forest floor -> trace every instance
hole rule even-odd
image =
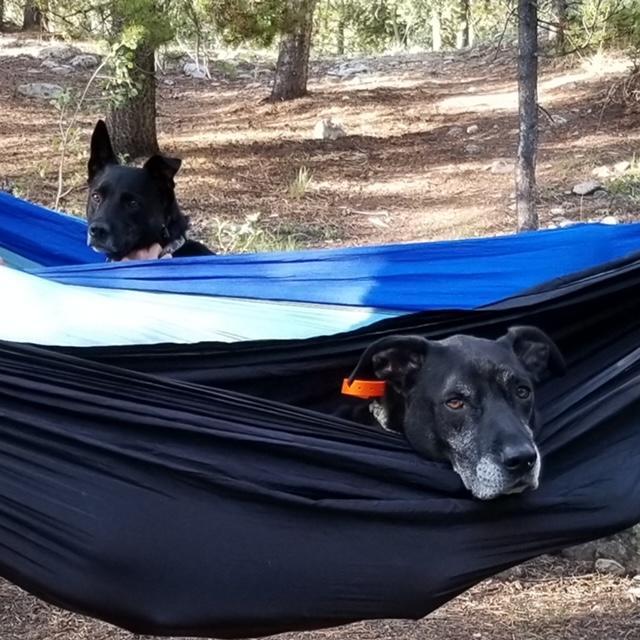
[[[513,164],[518,135],[515,51],[486,48],[461,53],[412,53],[353,59],[322,59],[312,63],[309,97],[287,104],[265,103],[273,73],[272,60],[242,53],[210,62],[210,77],[198,80],[184,75],[181,62],[169,60],[158,82],[158,124],[162,151],[184,159],[177,183],[179,202],[191,217],[196,234],[220,250],[247,250],[382,243],[494,235],[514,231]],[[626,65],[621,57],[595,57],[587,59],[542,59],[540,84],[541,126],[538,180],[540,217],[544,227],[613,217],[621,222],[639,218],[640,174],[634,155],[640,139],[640,115],[633,105],[619,102]],[[426,638],[473,640],[604,640],[640,638],[640,610],[637,580],[593,573],[589,568],[566,560],[542,558],[481,584],[420,621],[374,621],[331,630],[283,635],[282,640],[392,640]],[[79,94],[94,71],[86,68],[61,75],[42,65],[42,49],[47,43],[17,35],[0,36],[0,188],[51,207],[57,198],[61,124],[69,127],[60,208],[79,215],[84,208],[88,143],[91,129],[106,107],[97,86],[91,86],[74,122],[50,101],[25,98],[19,92],[20,84],[50,81]],[[5,582],[0,582],[0,639],[5,640],[132,640],[141,637],[49,606]],[[348,134],[335,140],[314,139],[315,124],[329,117]],[[573,186],[595,178],[607,189],[583,197],[572,193]]]

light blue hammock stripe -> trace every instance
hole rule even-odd
[[[12,268],[0,268],[0,287],[5,301],[0,317],[0,339],[41,345],[74,346],[100,346],[167,343],[195,343],[209,341],[233,342],[247,340],[305,338],[355,329],[394,315],[390,312],[378,311],[362,307],[331,307],[293,303],[281,303],[202,296],[166,294],[62,285]]]

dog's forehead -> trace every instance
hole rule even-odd
[[[472,336],[456,335],[439,342],[443,348],[438,350],[440,359],[452,374],[465,375],[474,375],[479,374],[485,377],[505,379],[513,373],[520,372],[521,366],[513,351],[503,344],[496,341]]]
[[[141,191],[148,191],[152,180],[147,171],[141,168],[116,165],[107,165],[97,178],[95,188],[108,187],[117,191],[135,193]]]

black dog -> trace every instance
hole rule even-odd
[[[134,251],[147,248],[157,243],[163,248],[163,254],[171,254],[176,257],[185,256],[212,255],[211,251],[201,243],[186,239],[188,219],[180,210],[176,201],[174,177],[181,165],[181,160],[155,155],[148,159],[142,168],[129,167],[120,165],[114,153],[106,125],[101,119],[96,125],[91,140],[91,148],[88,170],[89,193],[86,212],[88,223],[87,242],[94,250],[106,254],[110,260],[120,260]]]
[[[372,370],[376,377],[387,382],[385,394],[381,401],[372,403],[370,409],[380,424],[387,429],[402,433],[417,452],[431,459],[448,460],[472,494],[479,499],[491,499],[500,495],[520,492],[538,487],[541,459],[535,442],[536,424],[533,386],[545,376],[564,373],[564,360],[556,346],[545,333],[535,327],[513,327],[498,341],[459,335],[440,341],[432,341],[416,336],[391,336],[380,339],[367,348],[351,376],[352,381],[363,370]]]

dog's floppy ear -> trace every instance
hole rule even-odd
[[[371,344],[364,352],[349,379],[350,384],[363,369],[372,368],[376,377],[390,383],[396,390],[401,392],[410,389],[415,379],[415,375],[421,368],[427,353],[429,343],[425,338],[418,336],[389,336],[380,339]]]
[[[174,178],[181,166],[182,162],[180,159],[167,157],[160,155],[153,155],[147,160],[143,166],[143,168],[156,177],[173,187],[174,185]]]
[[[88,163],[88,178],[89,182],[103,169],[108,165],[113,164],[118,164],[118,160],[114,153],[107,127],[103,120],[99,120],[95,127],[91,138],[90,153],[90,157]]]
[[[529,326],[510,327],[507,333],[497,341],[509,346],[524,366],[532,375],[537,382],[547,374],[560,375],[564,374],[566,368],[564,360],[558,348],[548,335],[538,328]]]

